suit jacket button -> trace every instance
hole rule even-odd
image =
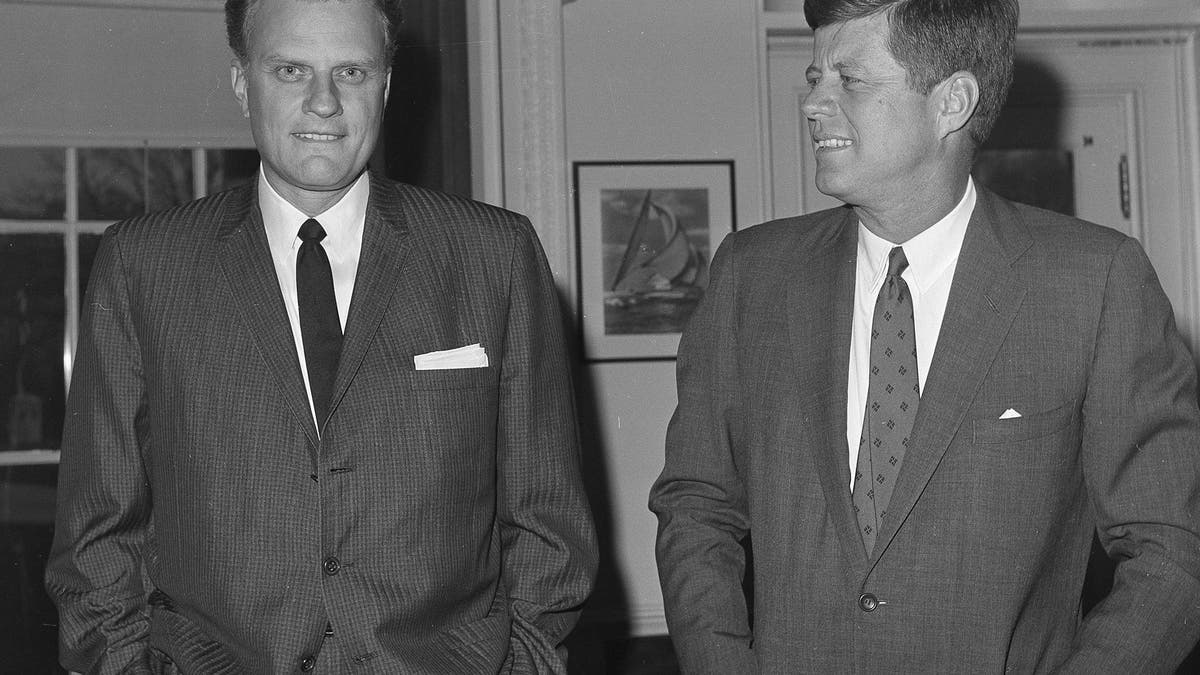
[[[879,607],[879,601],[873,594],[865,593],[858,598],[858,604],[861,610],[865,612],[873,612]]]
[[[301,660],[300,667],[301,671],[306,672],[310,672],[314,670],[316,663],[315,657],[310,656],[306,656]]]
[[[323,563],[323,570],[326,575],[331,576],[337,575],[340,570],[340,561],[335,557],[328,557]]]

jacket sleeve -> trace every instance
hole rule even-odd
[[[61,456],[55,536],[46,572],[46,586],[59,609],[60,661],[69,670],[90,673],[136,672],[144,666],[148,629],[142,553],[149,521],[150,495],[144,473],[137,424],[143,404],[142,368],[115,226],[102,239],[84,301],[78,351],[68,397]]]
[[[1175,328],[1170,306],[1140,245],[1126,239],[1111,263],[1085,401],[1082,457],[1084,476],[1095,512],[1100,540],[1116,567],[1113,591],[1086,616],[1077,649],[1064,672],[1172,672],[1200,637],[1200,414],[1197,409],[1196,365]]]
[[[713,260],[709,288],[681,338],[677,369],[678,405],[667,430],[665,468],[651,490],[649,505],[659,519],[656,554],[668,625],[683,673],[747,673],[756,671],[748,613],[742,587],[746,558],[740,542],[749,530],[746,493],[740,468],[745,467],[738,442],[741,414],[738,407],[736,268],[734,262],[734,234],[724,241]]]
[[[593,521],[582,483],[578,429],[562,322],[555,287],[543,252],[528,221],[520,222],[511,265],[508,316],[503,357],[497,439],[498,467],[498,517],[503,559],[503,577],[513,624],[506,672],[523,673],[566,672],[556,650],[578,620],[580,610],[594,583],[598,557]]]

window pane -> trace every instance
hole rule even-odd
[[[0,632],[4,637],[3,671],[15,673],[62,673],[56,664],[57,613],[41,582],[52,539],[57,465],[35,466],[0,466],[0,599]]]
[[[62,220],[65,216],[65,181],[64,174],[65,150],[56,148],[0,147],[0,218],[9,219],[44,220]]]
[[[149,182],[149,211],[153,212],[191,201],[195,198],[193,187],[193,168],[190,149],[149,149],[148,154]]]
[[[114,148],[87,148],[78,150],[79,164],[79,219],[84,220],[118,220],[165,208],[193,199],[191,154],[189,150],[173,149]]]
[[[61,235],[0,235],[0,323],[0,449],[59,448],[64,407],[63,347],[64,343],[64,245]]]
[[[102,236],[97,234],[80,234],[78,238],[79,278],[79,290],[78,297],[82,300],[85,296],[85,292],[95,258]]]
[[[78,150],[79,166],[79,218],[83,220],[117,220],[145,213],[145,200],[143,196],[142,175],[143,150],[139,148],[121,148],[117,149],[82,149]]]
[[[207,169],[207,194],[213,194],[240,185],[251,180],[255,177],[258,168],[259,156],[256,150],[250,149],[211,149],[206,151]]]

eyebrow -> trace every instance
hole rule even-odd
[[[865,69],[864,65],[858,60],[852,58],[842,61],[840,61],[834,64],[834,68],[841,72],[847,70],[858,70],[860,71]]]
[[[849,70],[856,70],[861,71],[865,69],[860,62],[854,59],[847,59],[847,60],[835,62],[832,66],[832,70],[839,72],[843,72]],[[813,63],[808,66],[805,71],[806,77],[811,75],[823,72],[823,69]]]

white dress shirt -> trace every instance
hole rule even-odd
[[[297,232],[308,217],[277,193],[259,167],[258,198],[264,225],[281,292],[291,326],[302,375],[312,409],[312,394],[308,376],[300,324],[296,283],[296,258],[301,241]],[[340,324],[344,333],[360,255],[369,190],[369,176],[365,171],[336,204],[314,218],[320,222],[327,235],[321,242],[330,263]]]
[[[919,387],[923,391],[936,346],[959,254],[970,218],[976,203],[976,191],[972,180],[968,179],[967,187],[958,204],[942,219],[913,238],[901,244],[909,264],[902,276],[908,286],[913,304]],[[857,252],[853,321],[849,360],[846,434],[852,490],[867,399],[870,359],[870,337],[876,299],[886,276],[888,256],[895,244],[873,234],[860,222],[858,226],[859,238]]]

